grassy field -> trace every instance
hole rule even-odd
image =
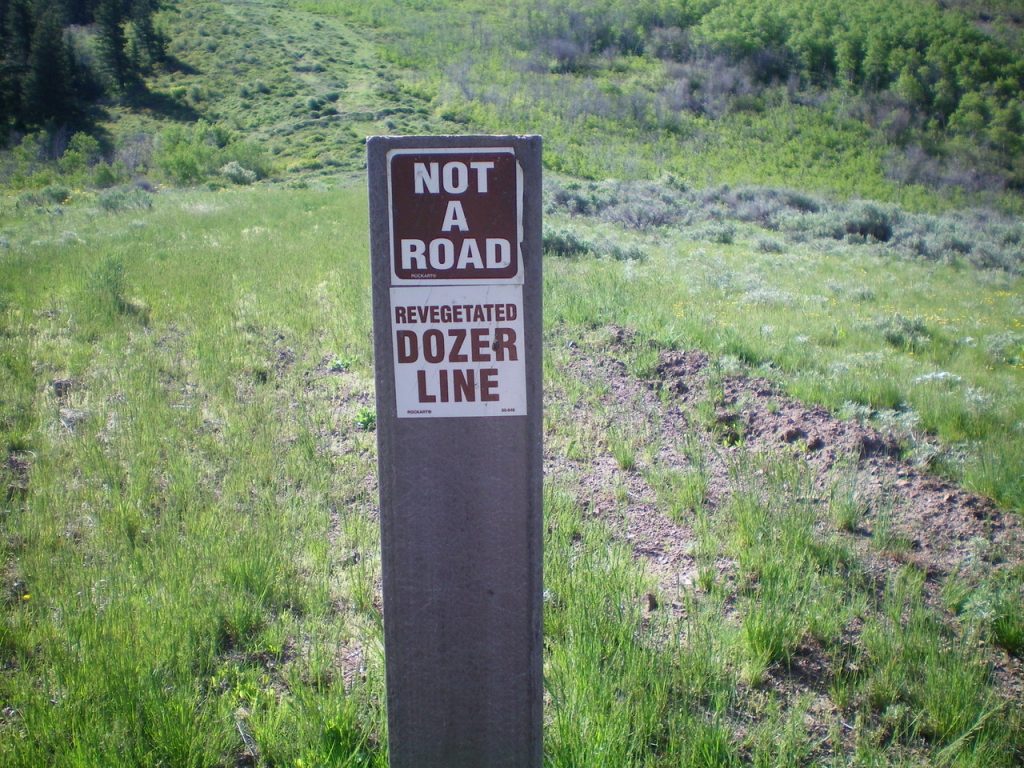
[[[149,208],[111,215],[84,204],[60,220],[61,231],[40,240],[39,219],[29,224],[34,241],[4,263],[5,304],[3,370],[5,440],[10,456],[4,522],[5,597],[4,650],[4,760],[6,764],[203,765],[223,763],[239,738],[257,738],[266,761],[320,763],[332,751],[358,747],[377,731],[379,702],[350,719],[356,699],[345,696],[335,654],[355,634],[378,635],[379,614],[373,604],[377,538],[372,484],[374,436],[360,427],[370,400],[365,202],[361,194],[284,196],[268,216],[259,191],[240,195],[180,194]],[[284,253],[303,263],[301,269],[281,269]],[[283,709],[276,698],[286,687],[290,694]]]
[[[467,35],[448,70],[432,60],[454,44],[428,3],[414,4],[401,20],[384,13],[389,3],[182,2],[165,20],[180,67],[152,80],[153,109],[111,109],[106,140],[124,150],[109,172],[129,178],[129,147],[152,182],[96,187],[99,164],[56,165],[9,155],[0,216],[0,766],[386,766],[386,742],[366,204],[361,138],[364,133],[534,129],[548,132],[545,228],[545,764],[551,766],[1013,766],[1024,760],[1024,294],[1020,222],[993,210],[956,207],[985,199],[888,180],[878,134],[783,106],[670,129],[562,116],[557,94],[618,86],[656,92],[659,74],[642,61],[613,64],[593,77],[516,77],[494,53],[497,37]],[[256,159],[268,181],[235,183],[221,165]],[[204,185],[173,188],[171,176],[194,167]],[[487,31],[482,3],[459,11]],[[410,49],[410,29],[438,42]]]
[[[807,401],[821,403],[846,417],[875,422],[899,436],[909,457],[1015,509],[1024,509],[1022,434],[1024,402],[1018,395],[1023,371],[1021,279],[1006,272],[902,258],[892,245],[855,237],[809,236],[808,229],[787,232],[769,221],[769,226],[719,217],[660,225],[650,189],[611,185],[577,185],[575,190],[555,192],[547,221],[549,243],[568,255],[553,265],[554,287],[569,282],[589,285],[586,301],[558,288],[549,292],[548,316],[595,327],[612,319],[639,332],[648,346],[637,364],[637,375],[650,375],[659,349],[697,347],[720,354],[782,383],[789,392]],[[771,207],[763,189],[706,192],[702,209],[720,204],[723,197]],[[841,232],[861,214],[856,210],[833,208],[818,214],[798,214],[797,218],[818,218]],[[610,190],[610,197],[624,202],[589,215],[573,213]]]
[[[262,764],[383,764],[382,671],[369,345],[365,202],[362,191],[254,191],[163,192],[145,206],[110,213],[84,198],[62,210],[5,217],[3,376],[7,499],[4,505],[3,763],[14,765],[229,765],[248,756]],[[549,458],[572,463],[549,477],[546,606],[548,704],[547,757],[551,765],[800,764],[827,758],[839,764],[926,764],[957,755],[957,765],[1010,765],[1021,747],[1019,709],[989,674],[990,654],[1020,649],[1020,552],[990,553],[946,581],[986,589],[991,601],[952,620],[912,566],[895,570],[879,594],[866,558],[838,527],[820,527],[835,514],[872,519],[853,487],[846,513],[831,511],[809,487],[805,459],[755,452],[735,465],[734,489],[718,503],[706,505],[699,469],[718,455],[713,443],[691,443],[687,469],[660,465],[655,416],[631,421],[602,401],[608,384],[579,377],[563,352],[572,339],[594,355],[620,355],[638,380],[652,377],[658,345],[743,344],[745,333],[812,336],[819,322],[807,308],[744,303],[735,337],[710,320],[740,302],[715,279],[726,274],[745,291],[792,290],[763,276],[779,256],[741,247],[674,242],[664,238],[645,261],[549,260],[547,305]],[[706,567],[693,584],[668,591],[654,583],[616,530],[615,517],[629,514],[629,476],[647,478],[658,509],[693,531],[692,556]],[[932,364],[879,338],[869,310],[858,347],[825,344],[830,366],[868,353],[891,359],[892,387],[908,386]],[[890,300],[873,257],[795,255],[794,262]],[[792,693],[767,681],[790,667],[807,643],[822,643],[835,665],[819,672],[824,694]],[[613,457],[623,476],[601,487],[619,501],[611,521],[583,511],[595,492],[581,478],[603,456]],[[617,352],[597,330],[611,317],[640,330],[636,342]],[[901,265],[923,292],[951,269]],[[1006,300],[1007,286],[979,282],[970,293],[984,307]],[[989,379],[931,383],[954,396]],[[722,347],[724,365],[742,369],[734,347]],[[646,596],[682,609],[649,613]],[[593,403],[583,416],[567,411],[578,402]],[[667,273],[681,271],[690,278],[665,285]],[[735,563],[732,579],[710,566]],[[800,382],[839,383],[808,373]]]

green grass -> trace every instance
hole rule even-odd
[[[338,647],[357,638],[372,664],[365,690],[376,691],[380,681],[379,619],[372,595],[377,560],[376,525],[366,520],[373,493],[360,482],[372,468],[355,404],[332,405],[338,393],[367,395],[369,359],[364,260],[311,245],[338,232],[365,232],[365,204],[361,194],[294,196],[253,222],[254,193],[223,197],[170,193],[148,211],[112,216],[84,204],[60,221],[83,241],[72,247],[47,239],[35,214],[15,234],[14,258],[4,258],[2,282],[16,293],[3,315],[2,371],[19,395],[2,403],[5,444],[32,464],[27,495],[4,504],[5,589],[21,585],[4,611],[2,697],[17,709],[4,723],[3,760],[6,764],[218,765],[239,752],[239,732],[250,733],[266,762],[321,761],[331,754],[362,764],[380,764],[381,705],[376,693],[346,692],[334,658]],[[309,384],[300,373],[335,355],[355,361],[358,371]],[[320,255],[298,274],[282,264],[314,251]],[[59,402],[50,381],[70,378],[70,390]],[[316,222],[327,206],[334,209],[329,222]],[[57,418],[70,408],[82,418]]]
[[[648,259],[638,263],[595,258],[549,260],[545,304],[549,323],[596,328],[609,318],[638,331],[637,347],[702,348],[779,381],[791,394],[848,416],[858,414],[894,431],[912,457],[931,435],[947,450],[925,458],[934,468],[1011,508],[1024,509],[1020,424],[1024,422],[1023,369],[1015,356],[992,353],[1001,338],[1021,333],[1021,279],[1008,274],[890,258],[869,246],[835,244],[826,252],[816,244],[792,244],[781,254],[760,252],[746,236],[729,245],[703,243],[666,228],[638,237],[647,247]],[[916,318],[913,327],[926,330],[912,346],[899,341],[893,323],[898,318]],[[715,394],[710,393],[704,421],[717,420]],[[595,229],[615,237],[615,226],[594,221]],[[579,292],[561,288],[568,284],[585,285],[585,300]],[[550,217],[557,227],[562,217]]]
[[[120,103],[105,103],[95,110],[88,155],[71,150],[54,163],[62,148],[59,130],[53,140],[41,132],[33,133],[18,147],[0,154],[0,177],[7,186],[26,190],[26,204],[86,188],[108,188],[143,177],[157,184],[231,186],[268,178],[301,186],[350,177],[364,168],[364,140],[367,135],[395,133],[451,133],[458,127],[435,113],[430,98],[410,85],[402,70],[385,55],[375,33],[337,18],[267,1],[227,3],[191,0],[169,5],[158,13],[159,25],[168,39],[168,61],[147,78],[145,90]]]
[[[692,555],[697,569],[693,583],[659,596],[659,607],[645,616],[643,582],[627,581],[616,603],[616,619],[632,626],[633,645],[608,657],[627,659],[638,653],[652,672],[649,697],[607,728],[620,739],[620,747],[595,755],[581,737],[575,764],[661,764],[662,755],[683,756],[683,764],[751,764],[1011,765],[1019,753],[1019,718],[995,692],[987,654],[1009,637],[1019,595],[1019,575],[996,576],[985,563],[999,558],[981,551],[967,559],[979,570],[962,578],[984,579],[986,597],[953,606],[965,619],[960,629],[924,600],[924,573],[913,568],[894,569],[881,590],[856,544],[834,507],[840,502],[858,506],[852,517],[863,522],[867,514],[853,493],[857,480],[848,461],[835,466],[827,501],[817,488],[813,469],[798,455],[755,454],[740,444],[726,454],[731,477],[729,497],[710,507],[686,508],[678,502],[687,477],[717,461],[713,423],[703,427],[705,442],[692,438],[677,451],[693,469],[635,468],[651,485],[660,511],[693,529]],[[680,740],[691,739],[697,754],[652,743],[644,757],[628,752],[632,737],[645,732],[644,714],[662,698],[661,681],[692,691],[686,672],[706,654],[713,655],[715,687],[702,692],[703,721],[712,728],[678,732]],[[619,577],[589,558],[588,542],[612,562],[619,554],[619,540],[607,537],[592,517],[584,517],[560,485],[550,506],[547,571],[549,583],[561,583],[564,555],[573,567],[598,573],[598,580],[610,584]],[[548,367],[556,410],[566,399],[591,401],[595,420],[615,401],[599,379],[574,390],[562,380],[572,360],[553,352]],[[788,675],[810,657],[825,663],[807,683],[820,687],[829,703],[808,714],[813,696],[786,695]],[[906,550],[893,526],[896,509],[873,509],[872,546],[899,558]],[[547,610],[559,619],[572,604],[562,590],[551,590]],[[661,613],[666,600],[680,605],[685,617],[678,623]],[[667,661],[640,647],[651,630],[654,648],[676,655]],[[598,603],[586,583],[573,581],[573,593],[585,593],[591,610]],[[603,349],[600,333],[583,334],[589,349]],[[573,701],[574,724],[594,713]],[[567,424],[552,435],[555,454],[571,452],[558,437]],[[609,493],[624,507],[637,499],[610,489]],[[585,684],[582,663],[577,685],[600,691],[605,682]],[[587,483],[577,493],[586,500],[595,490]],[[647,449],[658,444],[657,430],[646,437]],[[628,422],[636,412],[625,406],[619,417]],[[580,641],[608,630],[594,626]],[[625,686],[613,675],[622,703]],[[606,517],[612,526],[625,510]],[[633,449],[645,453],[644,438]],[[669,746],[677,733],[668,726]],[[684,644],[674,645],[675,631]],[[618,649],[617,640],[603,646]]]
[[[252,753],[258,764],[385,764],[378,541],[374,507],[369,308],[365,199],[361,191],[246,190],[159,193],[147,207],[108,211],[95,196],[81,196],[61,213],[5,208],[0,283],[5,286],[0,349],[5,466],[2,528],[4,579],[0,697],[9,708],[0,722],[2,763],[13,765],[225,765]],[[719,276],[738,270],[725,285],[744,285],[756,257],[741,245],[721,246],[703,273],[694,246],[664,244],[644,262],[550,260],[547,275],[547,445],[582,470],[607,450],[623,474],[647,478],[659,509],[692,528],[696,579],[674,593],[647,597],[658,591],[615,532],[615,520],[583,513],[573,472],[550,479],[546,503],[546,760],[553,765],[803,764],[855,748],[862,763],[936,762],[1007,765],[1020,750],[1015,709],[1000,705],[975,647],[923,602],[913,573],[894,581],[881,599],[835,526],[817,527],[816,495],[801,459],[750,455],[742,444],[698,440],[667,447],[640,402],[614,403],[607,382],[581,380],[566,364],[571,334],[604,351],[613,337],[600,328],[607,309],[639,331],[617,354],[687,342],[692,318],[677,307],[685,295],[708,311],[730,305]],[[962,576],[989,584],[990,603],[964,604],[959,614],[993,647],[1019,649],[1019,578],[1000,581],[984,570]],[[813,704],[773,686],[810,647],[832,659],[819,683],[836,709],[814,709],[815,732],[804,727]],[[729,495],[709,506],[710,450],[733,456]],[[726,357],[709,383],[708,399],[721,400],[724,372],[743,368]],[[939,289],[943,268],[898,264]],[[682,285],[664,279],[684,258],[693,278]],[[625,513],[634,496],[624,487],[607,489]],[[681,471],[659,463],[668,448],[686,458]],[[973,300],[1010,300],[983,282]],[[896,349],[886,354],[909,367],[917,356]],[[793,263],[810,271],[816,262],[797,253]],[[851,477],[836,475],[839,499]],[[30,467],[23,479],[10,458]],[[896,621],[898,606],[914,620]]]
[[[327,19],[344,19],[366,25],[380,35],[382,54],[401,69],[409,89],[428,98],[436,114],[468,129],[494,133],[541,133],[547,140],[545,163],[550,170],[581,178],[653,179],[669,172],[689,185],[738,184],[776,185],[899,203],[913,209],[947,208],[974,197],[1019,210],[1014,194],[967,193],[953,185],[941,190],[915,181],[900,182],[892,171],[905,147],[906,135],[893,139],[882,116],[873,126],[855,115],[869,110],[872,95],[844,87],[806,88],[796,97],[785,84],[761,85],[719,99],[721,104],[684,108],[687,81],[699,99],[714,101],[714,81],[728,82],[729,45],[716,49],[725,59],[698,64],[693,75],[684,63],[657,58],[650,40],[642,55],[598,41],[573,64],[559,65],[558,41],[582,40],[606,27],[643,39],[649,27],[677,27],[701,17],[715,5],[723,5],[716,17],[719,26],[733,24],[735,34],[756,38],[766,20],[753,21],[730,4],[631,5],[583,0],[558,13],[553,7],[514,2],[498,6],[482,3],[396,5],[392,0],[375,0],[354,6],[341,0],[297,0],[295,5]],[[914,23],[900,14],[916,13],[919,46],[926,32],[946,39],[953,29],[965,41],[974,33],[969,26],[924,4],[910,1],[897,12],[885,4],[873,4],[843,21],[821,21],[827,28],[809,33],[825,45],[830,32],[843,33],[848,22],[868,33],[873,26],[885,26],[894,12],[904,29]],[[925,144],[943,144],[951,155],[972,144],[931,134],[914,137]],[[703,23],[687,31],[694,46],[701,34],[717,34]],[[786,18],[805,19],[806,9],[789,7]]]
[[[663,178],[653,193],[622,186],[618,216],[574,215],[550,199],[560,187],[585,200],[605,193],[563,176],[549,190],[550,252],[545,267],[545,442],[559,469],[545,480],[545,763],[553,766],[1014,765],[1024,752],[1019,702],[1000,698],[992,659],[1021,653],[1024,575],[982,540],[938,588],[912,567],[879,576],[873,563],[906,559],[910,544],[898,530],[899,507],[885,487],[871,507],[854,467],[841,463],[821,488],[802,457],[752,454],[724,399],[727,375],[766,375],[791,394],[885,429],[900,441],[908,459],[994,498],[1007,510],[1023,511],[1024,285],[1012,269],[976,269],[972,259],[918,260],[849,232],[844,239],[722,216],[685,223],[657,193],[713,182],[778,184],[942,210],[957,199],[887,180],[878,136],[860,125],[769,102],[764,110],[662,124],[570,114],[575,100],[598,88],[622,103],[665,85],[660,64],[619,56],[588,75],[543,75],[511,69],[497,37],[464,36],[448,70],[409,68],[438,53],[410,49],[407,35],[418,30],[454,47],[445,10],[420,2],[397,20],[381,5],[308,0],[290,4],[186,2],[164,12],[182,68],[150,82],[169,114],[112,108],[107,124],[111,146],[145,148],[135,134],[161,135],[176,119],[206,118],[225,147],[185,147],[180,163],[253,143],[266,147],[273,184],[237,185],[214,166],[203,190],[94,189],[100,170],[59,171],[22,157],[0,207],[0,765],[386,765],[366,202],[360,178],[364,133],[542,129],[549,169],[590,177]],[[693,348],[709,352],[708,384],[687,414],[690,438],[662,441],[660,417],[573,368],[574,355],[614,357],[668,409],[678,406],[669,388],[656,389],[661,351]],[[636,503],[653,506],[685,532],[694,577],[664,592],[622,535],[622,522]],[[952,214],[928,225],[960,236],[943,254],[982,242],[969,221]],[[845,227],[852,210],[821,212],[817,225]],[[610,456],[616,468],[606,484],[587,475]],[[510,10],[467,3],[457,18]],[[812,678],[799,677],[808,658],[820,662]],[[711,466],[725,462],[726,488]]]
[[[656,470],[648,474],[647,479],[655,489],[661,506],[666,509],[672,518],[681,522],[693,515],[700,515],[707,498],[709,479],[704,468],[696,467],[682,472],[670,469]]]
[[[360,29],[330,17],[263,2],[257,3],[190,3],[164,16],[172,37],[171,53],[189,64],[193,71],[175,72],[157,78],[151,86],[154,91],[180,101],[211,122],[235,131],[269,151],[276,172],[289,178],[308,178],[360,169],[364,163],[362,141],[367,135],[382,133],[439,132],[444,125],[432,117],[427,102],[402,88],[396,67],[383,60],[375,43]],[[124,115],[121,122],[131,122],[132,116]]]

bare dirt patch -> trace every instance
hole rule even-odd
[[[1024,525],[1017,514],[999,509],[992,501],[921,471],[901,459],[898,442],[871,427],[837,418],[824,409],[799,403],[766,379],[721,373],[700,350],[662,353],[655,380],[643,381],[632,375],[623,361],[633,341],[628,331],[610,330],[611,345],[580,346],[570,342],[561,362],[568,377],[582,381],[600,394],[599,410],[611,415],[605,429],[645,427],[651,450],[628,469],[622,468],[604,445],[593,459],[573,460],[547,449],[545,468],[548,477],[567,479],[586,513],[604,518],[620,540],[627,542],[656,583],[660,595],[651,606],[684,613],[681,592],[693,584],[697,573],[693,516],[668,517],[646,477],[654,466],[686,471],[693,468],[685,444],[699,442],[708,480],[705,504],[713,513],[736,492],[736,466],[754,454],[788,454],[801,458],[813,473],[819,529],[848,542],[880,589],[889,575],[910,564],[926,573],[926,600],[955,624],[940,598],[943,581],[970,562],[987,570],[1019,568],[1024,561]],[[773,668],[767,681],[774,689],[820,694],[828,681],[813,670],[826,668],[820,653],[805,643],[787,669]],[[851,531],[839,531],[827,512],[838,471],[847,471],[864,511],[861,523]],[[989,654],[993,673],[1003,697],[1019,701],[1024,690],[1024,664],[997,647]],[[720,558],[715,564],[720,579],[727,584],[735,580],[735,564]],[[594,419],[592,402],[571,404],[572,418]],[[880,540],[883,535],[899,545],[890,547]]]
[[[716,411],[729,413],[739,426],[745,446],[754,451],[791,451],[800,453],[817,472],[820,490],[827,491],[836,462],[853,457],[856,461],[858,491],[865,498],[868,522],[883,500],[894,505],[893,527],[907,539],[911,552],[906,558],[930,575],[945,575],[957,568],[972,551],[972,541],[982,538],[994,545],[998,557],[1020,562],[1024,556],[1024,525],[1018,515],[1000,510],[991,500],[969,492],[949,482],[924,473],[901,460],[898,442],[870,427],[837,418],[823,408],[802,404],[785,395],[768,380],[728,375],[721,382],[722,396]],[[700,366],[700,353],[675,352],[663,354],[659,372],[663,384],[676,390],[683,405],[694,405],[707,389],[707,360]]]
[[[23,498],[27,495],[31,468],[31,453],[12,452],[7,457],[2,468],[4,472],[0,475],[0,479],[6,475],[6,498],[8,502]]]

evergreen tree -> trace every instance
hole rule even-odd
[[[135,73],[132,69],[126,50],[126,38],[124,26],[126,19],[126,4],[121,0],[100,0],[95,10],[95,20],[98,26],[100,50],[100,56],[104,73],[115,91],[125,92],[135,80]]]
[[[93,20],[93,13],[95,4],[94,0],[59,0],[59,4],[62,8],[63,12],[63,23],[70,24],[82,25],[91,23]]]
[[[28,66],[28,60],[34,28],[34,21],[29,0],[7,0],[4,4],[3,39],[2,37],[3,50],[0,56],[0,108],[4,123],[11,119],[16,123],[23,123],[23,85]]]
[[[31,0],[7,0],[4,24],[5,37],[4,35],[5,60],[9,60],[23,67],[27,62],[35,22]]]
[[[31,43],[23,85],[22,111],[27,122],[33,124],[42,124],[52,121],[64,124],[72,119],[72,102],[70,86],[72,77],[69,52],[66,44],[58,10],[52,7],[45,10],[38,19]]]
[[[161,36],[156,30],[153,23],[153,15],[156,9],[156,0],[131,0],[129,13],[132,31],[132,35],[130,43],[131,51],[130,58],[133,66],[140,71],[149,71],[153,65],[163,59],[164,53],[164,42]]]

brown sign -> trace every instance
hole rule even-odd
[[[392,286],[441,282],[461,284],[521,282],[521,261],[520,244],[522,191],[519,167],[513,149],[497,147],[485,149],[463,148],[441,149],[396,149],[388,153],[388,186],[390,210]]]

